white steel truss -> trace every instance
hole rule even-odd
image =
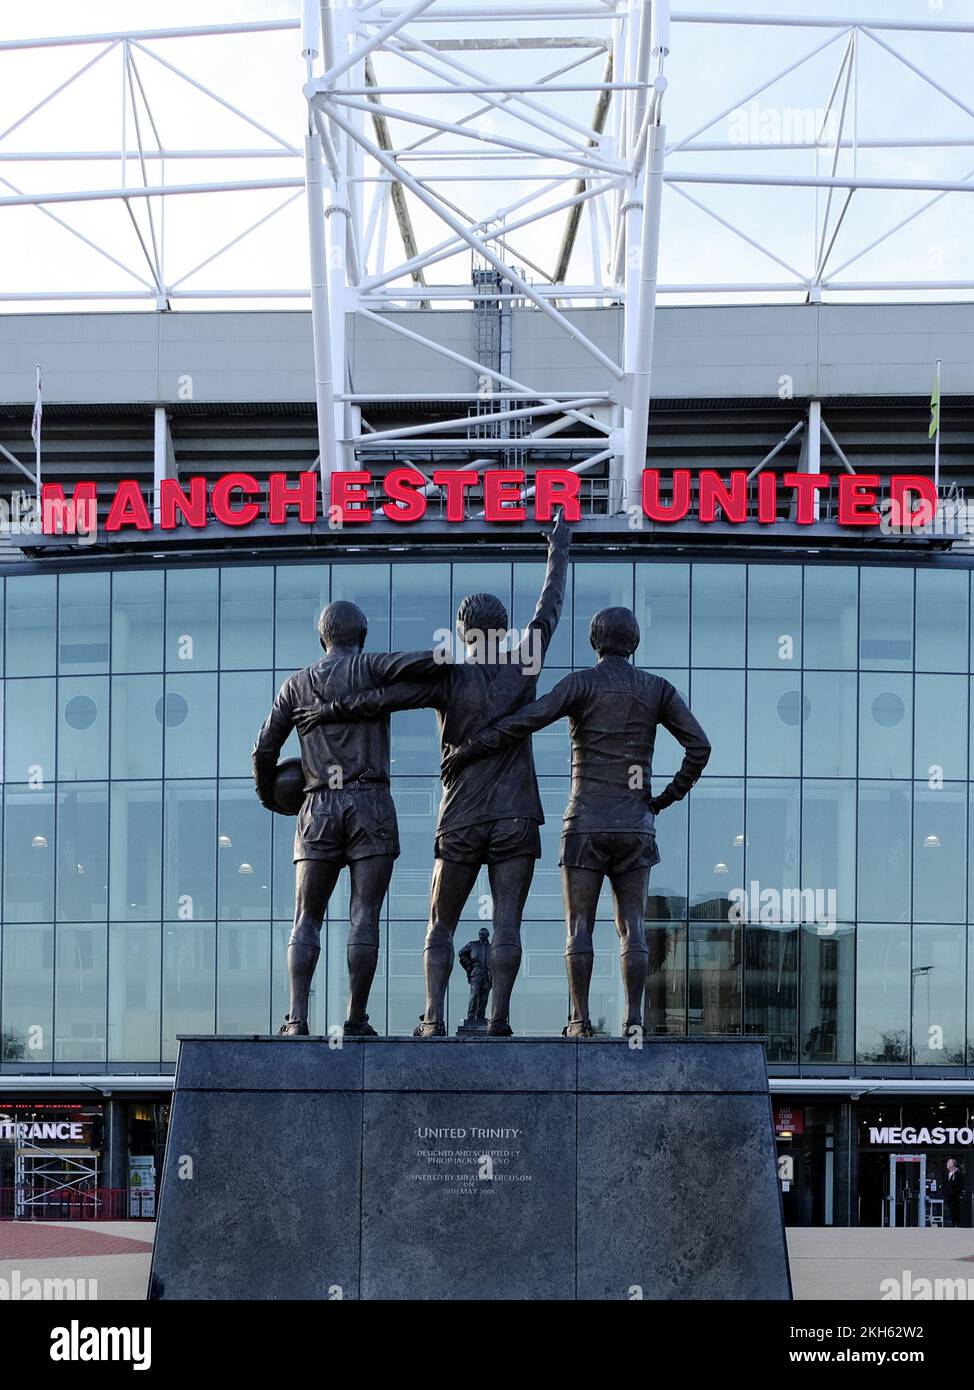
[[[542,0],[535,3],[429,0],[393,5],[367,0],[304,0],[301,19],[0,41],[0,69],[27,49],[79,49],[79,64],[0,130],[0,208],[34,207],[127,276],[126,286],[111,290],[0,285],[0,302],[119,300],[171,308],[184,301],[301,300],[309,288],[276,285],[273,267],[262,285],[237,287],[206,278],[226,255],[305,195],[321,474],[357,467],[394,439],[403,452],[470,446],[472,458],[486,432],[508,441],[527,463],[562,445],[583,456],[578,472],[610,462],[610,496],[620,505],[636,486],[645,460],[657,298],[795,301],[974,293],[974,275],[965,264],[949,279],[935,273],[857,279],[858,266],[941,202],[974,191],[974,170],[942,174],[935,160],[916,177],[915,154],[974,148],[974,102],[936,66],[904,48],[914,35],[938,44],[974,44],[974,26],[933,10],[928,20],[851,20],[843,16],[669,12],[669,0]],[[446,420],[389,431],[365,423],[346,357],[348,316],[358,316],[471,370],[469,395]],[[260,117],[176,60],[176,42],[252,42],[257,64],[263,35],[291,31],[302,60],[308,124],[303,138]],[[688,79],[680,58],[717,30],[724,38],[728,64],[760,34],[790,34],[799,51],[782,65],[769,58],[764,74],[708,109],[705,81],[695,95],[699,116],[668,141],[664,113]],[[59,101],[95,68],[120,87],[118,148],[46,151],[16,146],[40,111]],[[172,199],[240,193],[274,199],[194,264],[171,266],[165,212]],[[698,262],[696,278],[659,280],[660,244],[667,248],[667,218],[687,206],[769,270],[765,279]],[[911,82],[951,115],[951,128],[926,132],[907,122],[881,133],[865,129],[865,55],[886,65],[883,80]],[[173,144],[146,75],[160,69],[239,124],[248,141]],[[570,344],[591,375],[551,391],[523,360],[511,376],[509,309],[536,314]],[[491,352],[462,353],[435,338],[422,311],[439,306],[488,311],[501,321]],[[731,117],[787,110],[788,90],[806,80],[825,80],[812,128],[766,130],[758,118],[744,139],[727,132]],[[105,186],[26,188],[7,176],[19,168],[99,166],[111,159],[118,176]],[[129,225],[131,256],[71,220],[72,204],[114,205]],[[775,199],[805,190],[815,202],[805,249],[775,233]],[[617,305],[623,322],[619,352],[591,336],[581,309]],[[726,194],[751,189],[769,215],[748,224]],[[179,174],[217,166],[219,178]],[[865,232],[855,217],[869,207]]]

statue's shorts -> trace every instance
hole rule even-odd
[[[434,854],[436,858],[451,862],[469,864],[491,864],[523,856],[537,859],[541,857],[540,827],[536,820],[525,818],[503,818],[443,831],[434,838]]]
[[[293,856],[294,860],[322,860],[342,863],[378,855],[398,856],[400,852],[396,813],[389,788],[370,784],[349,786],[341,790],[323,789],[312,792],[306,797],[298,814]]]
[[[622,873],[638,869],[649,869],[660,862],[655,835],[623,831],[593,831],[589,832],[567,832],[562,835],[560,862],[563,866],[583,868],[607,874]]]

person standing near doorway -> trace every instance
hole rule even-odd
[[[944,1199],[951,1226],[958,1227],[963,1224],[962,1201],[965,1191],[965,1181],[963,1172],[954,1158],[949,1158],[947,1162],[944,1186]]]

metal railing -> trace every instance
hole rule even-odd
[[[0,1220],[43,1221],[112,1221],[156,1218],[156,1190],[147,1188],[62,1188],[38,1185],[0,1186]]]

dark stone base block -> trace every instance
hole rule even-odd
[[[151,1299],[377,1299],[598,1300],[789,1299],[791,1295],[763,1045],[738,1039],[648,1039],[636,1050],[624,1040],[472,1039],[308,1039],[191,1037],[181,1043],[152,1268]]]

